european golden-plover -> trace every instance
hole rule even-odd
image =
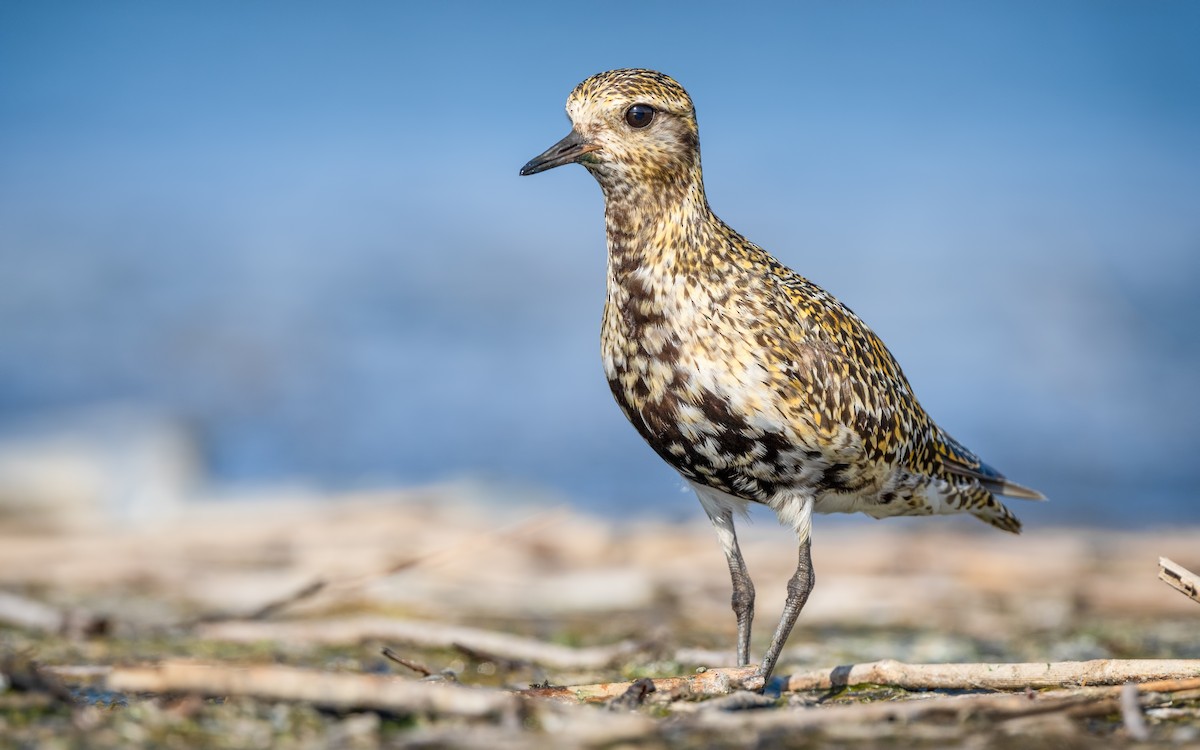
[[[690,96],[674,79],[653,70],[627,69],[600,73],[578,84],[566,102],[572,132],[519,170],[526,176],[576,161],[597,179],[604,194],[608,253],[607,288],[601,339],[604,370],[618,405],[649,445],[691,484],[716,531],[731,572],[739,665],[748,665],[755,591],[738,546],[733,517],[754,502],[769,506],[798,535],[799,562],[788,584],[784,612],[753,682],[766,683],[814,583],[810,538],[812,513],[862,512],[874,517],[967,512],[1002,530],[1018,533],[1021,524],[995,496],[1041,499],[1041,494],[1009,481],[938,427],[920,406],[901,369],[879,338],[844,304],[734,231],[710,210],[703,186],[696,116]]]

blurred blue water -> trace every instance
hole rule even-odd
[[[699,111],[710,202],[724,219],[847,302],[887,340],[929,411],[958,438],[1018,480],[1044,490],[1055,502],[1021,511],[1026,519],[1138,524],[1200,520],[1192,476],[1200,443],[1200,303],[1200,45],[1200,5],[1184,2],[892,3],[690,5],[688,11],[643,4],[422,7],[398,4],[8,3],[0,9],[0,419],[7,424],[111,400],[150,404],[195,426],[216,477],[231,481],[303,476],[336,485],[472,476],[549,486],[599,511],[694,514],[693,503],[612,405],[599,368],[598,335],[604,268],[601,194],[581,168],[518,179],[516,168],[567,131],[561,104],[577,80],[605,68],[635,65],[663,68],[690,89]]]

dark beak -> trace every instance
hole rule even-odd
[[[523,176],[535,174],[566,164],[578,161],[585,154],[598,150],[599,146],[588,141],[573,128],[568,135],[544,152],[531,160],[522,167],[519,174]]]

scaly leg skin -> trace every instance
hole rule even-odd
[[[732,512],[726,509],[713,513],[709,513],[709,517],[715,528],[722,548],[726,556],[731,577],[732,585],[731,605],[737,618],[738,629],[737,658],[738,666],[747,666],[751,663],[749,653],[752,621],[754,612],[755,591],[737,541]]]
[[[806,535],[800,545],[797,567],[787,586],[787,596],[782,616],[762,663],[755,675],[745,681],[743,686],[748,690],[762,690],[770,679],[785,644],[800,612],[803,608],[815,583],[815,579],[811,559],[811,538]]]

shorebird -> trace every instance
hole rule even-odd
[[[581,163],[598,181],[604,193],[608,260],[601,342],[604,370],[617,404],[648,444],[692,486],[715,529],[731,573],[739,666],[748,666],[755,591],[738,545],[733,518],[754,503],[768,505],[797,536],[800,558],[788,584],[783,614],[752,682],[765,686],[814,583],[811,555],[812,513],[861,512],[876,518],[966,512],[1000,529],[1017,534],[1021,524],[996,496],[1043,499],[1041,494],[1010,481],[942,430],[919,404],[899,365],[878,337],[843,303],[736,232],[711,211],[704,192],[696,115],[691,98],[673,78],[649,69],[620,69],[597,74],[577,85],[565,104],[573,128],[566,137],[520,168],[523,176],[571,163]]]

